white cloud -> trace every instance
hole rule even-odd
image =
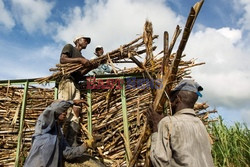
[[[21,23],[27,32],[30,33],[36,32],[40,30],[45,34],[51,31],[52,29],[51,25],[47,21],[48,19],[51,15],[51,11],[54,6],[54,2],[49,2],[42,0],[11,0],[12,6],[12,10],[15,18],[17,22]]]
[[[192,76],[204,86],[204,93],[206,98],[213,104],[217,106],[224,106],[236,108],[240,106],[244,107],[244,106],[248,105],[250,98],[250,92],[249,88],[250,82],[250,69],[248,64],[250,60],[248,51],[243,49],[239,47],[241,42],[241,31],[236,29],[231,29],[227,28],[215,29],[207,28],[202,31],[197,32],[192,35],[189,41],[188,46],[185,51],[188,55],[189,59],[191,57],[199,58],[198,60],[202,62],[206,62],[206,64],[198,68],[194,68],[193,70]]]
[[[247,124],[248,128],[250,127],[250,112],[249,108],[250,106],[246,106],[248,107],[242,107],[237,110],[231,108],[225,107],[219,107],[215,109],[218,111],[218,114],[211,114],[210,117],[213,118],[217,118],[219,115],[223,117],[222,118],[224,123],[225,124],[229,126],[234,126],[235,124],[235,122],[239,122],[243,123],[243,122]]]
[[[220,34],[229,39],[229,41],[233,44],[239,42],[240,39],[241,41],[242,34],[241,36],[241,31],[236,29],[231,29],[228,27],[223,27],[225,28],[221,28],[217,30]]]
[[[127,43],[141,35],[145,21],[148,19],[153,23],[154,33],[162,36],[164,30],[168,30],[171,35],[175,29],[176,25],[180,23],[182,18],[176,14],[169,8],[164,5],[163,1],[156,0],[152,1],[148,1],[114,0],[109,0],[105,1],[99,1],[94,5],[88,1],[86,3],[87,5],[82,8],[80,7],[76,7],[68,12],[63,17],[65,21],[66,25],[62,25],[58,27],[58,32],[54,38],[59,41],[71,42],[74,36],[80,34],[84,34],[88,35],[92,38],[92,42],[84,52],[88,55],[90,54],[93,55],[94,47],[97,45],[103,45],[106,51],[110,51],[117,48],[121,45]],[[162,41],[161,36],[158,41]],[[93,56],[88,56],[86,57],[90,58]]]
[[[1,13],[0,18],[0,25],[3,24],[5,28],[6,27],[7,29],[11,29],[15,26],[15,22],[11,15],[11,13],[6,9],[5,8],[5,4],[4,6],[3,0],[0,0],[0,9]]]

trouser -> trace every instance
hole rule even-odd
[[[78,106],[73,106],[73,108],[69,108],[67,111],[66,121],[65,122],[63,126],[63,129],[64,135],[67,141],[70,146],[75,146],[79,145],[77,142],[77,137],[79,133],[79,116],[76,115],[74,111],[74,110],[78,110],[81,111],[81,108]],[[63,100],[71,100],[80,99],[80,93],[79,89],[77,89],[74,83],[71,79],[62,79],[59,84],[58,91],[58,99]]]

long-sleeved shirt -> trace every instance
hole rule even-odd
[[[155,167],[169,167],[167,166],[176,167],[184,166],[189,167],[214,167],[211,152],[211,146],[208,133],[204,125],[200,119],[196,117],[193,109],[184,109],[179,111],[173,116],[169,116],[165,117],[159,122],[158,127],[158,132],[153,133],[152,138],[150,158],[152,163]]]
[[[37,167],[35,166],[44,167],[59,167],[63,166],[63,158],[67,159],[71,159],[82,156],[87,149],[85,145],[76,147],[70,147],[67,142],[63,136],[60,125],[58,123],[55,117],[55,113],[61,113],[67,110],[73,104],[72,101],[57,101],[48,106],[39,117],[37,121],[34,134],[32,140],[32,146],[28,157],[25,162],[24,167]]]

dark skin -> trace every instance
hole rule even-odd
[[[78,106],[82,106],[83,104],[88,106],[87,102],[83,99],[78,99],[80,100],[73,100],[73,105]],[[61,113],[58,117],[59,122],[64,122],[66,118],[67,112],[66,114],[66,110],[65,112]]]
[[[193,109],[195,103],[198,99],[198,95],[196,93],[188,91],[178,91],[174,93],[170,96],[171,106],[172,104],[172,110],[173,114],[174,114],[181,110],[186,108],[190,108]]]
[[[83,106],[81,105],[83,104],[87,105],[86,101],[82,99],[78,99],[80,100],[73,100],[73,105],[79,106]],[[66,119],[66,115],[67,115],[66,111],[62,113],[58,116],[58,119],[59,123],[64,123],[64,122]],[[94,141],[90,141],[89,143],[83,143],[82,145],[85,149],[86,145],[88,147],[92,147]]]
[[[104,49],[103,48],[100,48],[96,49],[95,55],[98,57],[102,56],[104,53]],[[111,73],[114,73],[113,69],[112,71],[111,69]],[[97,67],[97,66],[96,65],[96,67]]]
[[[59,122],[63,123],[65,121],[67,113],[66,114],[66,110],[65,112],[61,113],[58,117]]]
[[[158,131],[158,127],[157,126],[161,119],[165,117],[164,116],[163,113],[159,114],[158,112],[154,111],[153,112],[153,107],[154,106],[150,105],[148,110],[146,114],[147,114],[147,118],[150,126],[152,128],[152,132],[156,132]]]
[[[84,66],[88,66],[90,65],[90,61],[87,59],[83,57],[77,58],[69,58],[67,54],[61,54],[60,61],[61,64],[70,63],[80,63],[84,65]],[[75,47],[80,53],[82,49],[86,49],[88,44],[87,40],[85,38],[81,38],[76,41],[76,45]]]
[[[91,64],[89,60],[83,57],[75,58],[69,58],[67,54],[61,54],[60,61],[61,64],[72,63],[80,63],[85,66],[83,67],[87,67],[91,66]],[[88,44],[87,40],[85,38],[81,38],[76,41],[76,45],[75,47],[80,53],[82,49],[86,49]],[[81,110],[81,107],[79,107],[73,106],[73,110],[77,118],[78,116],[79,118],[79,114]]]
[[[171,107],[173,115],[182,109],[191,108],[193,109],[194,105],[198,98],[198,96],[196,93],[187,91],[179,91],[175,92],[170,93],[170,97]],[[157,132],[158,131],[158,127],[157,126],[161,119],[164,118],[164,115],[154,111],[153,110],[151,105],[147,113],[148,120],[153,132]]]
[[[87,102],[83,99],[79,99],[77,100],[73,100],[73,105],[80,107],[83,105],[83,104],[88,106]],[[62,113],[58,116],[59,123],[60,122],[64,122],[66,118],[66,113],[67,115],[66,111]]]
[[[98,48],[95,53],[96,56],[99,57],[103,55],[104,53],[104,52],[103,48]]]
[[[82,108],[82,104],[84,104],[88,106],[88,105],[85,100],[81,99],[77,99],[79,100],[73,100],[74,104],[73,103],[74,107],[73,105],[73,110],[76,116],[79,117],[80,112]]]
[[[86,101],[82,99],[77,99],[79,100],[73,100],[74,104],[73,105],[73,110],[76,116],[79,117],[80,112],[82,108],[82,104],[85,104],[87,107],[88,105]]]

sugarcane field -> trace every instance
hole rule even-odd
[[[75,47],[69,44],[64,46],[59,62],[48,69],[51,75],[34,78],[7,80],[0,80],[0,166],[9,167],[35,166],[98,167],[118,167],[185,166],[201,167],[205,166],[250,167],[250,134],[247,126],[237,123],[231,127],[225,126],[219,110],[208,102],[200,102],[196,100],[202,96],[203,87],[196,83],[192,75],[192,69],[207,66],[206,62],[199,62],[196,55],[191,59],[186,59],[185,48],[193,46],[187,44],[192,30],[196,26],[195,22],[203,6],[204,0],[200,0],[190,7],[184,27],[177,25],[172,34],[166,29],[162,34],[154,34],[154,23],[147,18],[138,37],[122,43],[116,43],[116,49],[98,55],[98,49],[102,49],[102,45],[96,48],[96,58],[87,60],[81,56],[81,50],[91,43],[91,38],[84,36],[80,36],[74,39]],[[109,68],[110,72],[100,74],[95,72],[104,66]],[[156,46],[157,40],[163,41],[163,46]],[[158,47],[163,47],[163,51],[157,52]]]

